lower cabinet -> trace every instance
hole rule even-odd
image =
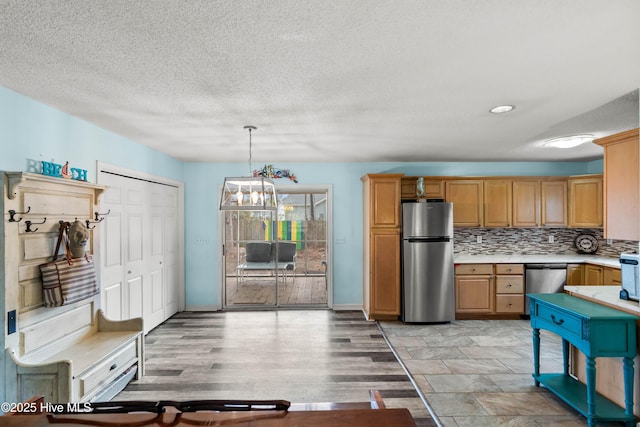
[[[524,264],[495,264],[496,282],[496,313],[513,313],[520,314],[524,313]]]
[[[570,286],[579,286],[583,285],[584,281],[584,264],[567,264],[567,273],[566,284]]]
[[[621,269],[612,267],[604,267],[603,272],[603,285],[622,285],[621,273]]]
[[[456,318],[458,314],[472,313],[491,314],[494,310],[494,289],[493,264],[466,264],[455,266]]]
[[[567,277],[566,284],[570,286],[605,286],[620,285],[622,284],[620,268],[596,265],[594,264],[569,264],[567,267]]]
[[[465,319],[501,317],[508,318],[517,318],[524,313],[524,266],[520,264],[460,264],[455,266],[456,306],[456,319]]]
[[[591,286],[601,286],[603,283],[603,267],[598,265],[587,264],[584,267],[584,285]]]
[[[365,312],[368,319],[379,319],[389,317],[397,317],[400,313],[400,246],[400,235],[397,229],[391,228],[387,229],[376,229],[370,232],[370,251],[369,258],[371,262],[369,269],[369,286],[365,286]]]

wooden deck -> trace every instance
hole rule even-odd
[[[248,276],[241,280],[237,280],[235,275],[226,276],[226,307],[249,305],[254,306],[276,306],[276,291],[275,287],[276,277],[267,274],[261,275],[257,274]],[[304,276],[300,275],[295,277],[288,276],[285,282],[284,277],[279,277],[278,296],[278,306],[314,305],[327,306],[327,293],[325,275]]]

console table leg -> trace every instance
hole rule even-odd
[[[532,336],[533,338],[533,350],[534,372],[534,382],[536,387],[539,387],[540,383],[537,379],[540,373],[539,351],[540,349],[540,333],[539,329],[533,328]]]
[[[629,357],[624,357],[623,360],[624,389],[625,391],[625,415],[629,416],[633,416],[633,399],[634,367],[634,362],[633,358]]]
[[[595,416],[595,408],[596,386],[596,365],[595,358],[591,357],[586,357],[586,376],[587,398],[587,413],[588,423],[589,427],[595,427],[595,422],[593,417]]]
[[[562,339],[563,364],[563,371],[564,375],[568,375],[569,373],[569,343],[566,339]]]

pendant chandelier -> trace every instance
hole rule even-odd
[[[254,176],[252,169],[251,159],[252,141],[252,131],[258,129],[254,126],[244,126],[249,132],[249,176],[243,177],[226,177],[224,181],[221,201],[220,206],[220,210],[238,210],[261,211],[277,211],[277,201],[275,185],[272,180],[261,176]]]

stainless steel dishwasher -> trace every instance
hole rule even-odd
[[[538,263],[536,264],[525,264],[525,293],[554,293],[561,292],[566,283],[567,263]],[[529,299],[527,296],[525,302],[525,314],[530,315]]]

